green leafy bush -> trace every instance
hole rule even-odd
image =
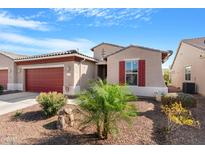
[[[163,69],[163,76],[166,86],[167,86],[171,83],[170,76],[170,69]]]
[[[86,113],[87,113],[84,120],[82,124],[86,126],[90,124],[95,124],[96,126],[96,130],[99,137],[100,138],[107,139],[108,135],[109,134],[118,132],[118,128],[117,123],[121,120],[123,120],[131,124],[131,117],[135,117],[137,115],[137,111],[135,105],[128,104],[127,102],[135,99],[136,101],[136,97],[131,94],[130,93],[126,88],[127,87],[122,87],[118,85],[112,85],[102,81],[103,80],[99,80],[91,85],[89,89],[83,92],[79,95],[79,104],[82,110]]]
[[[163,96],[162,95],[161,101],[162,105],[171,105],[176,102],[181,102],[182,106],[182,107],[186,108],[190,109],[188,108],[193,108],[197,106],[197,101],[193,96],[189,94],[179,93],[169,93],[167,94]]]
[[[0,86],[0,94],[3,94],[4,87],[1,85]]]
[[[15,118],[17,118],[21,116],[23,112],[21,111],[16,111],[14,115]]]
[[[51,116],[56,115],[59,110],[66,104],[67,100],[67,98],[61,93],[54,92],[50,92],[48,93],[40,93],[40,94],[36,99],[37,101],[41,106],[43,110],[45,115],[47,116]]]

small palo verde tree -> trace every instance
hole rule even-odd
[[[117,133],[118,133],[118,129],[117,124],[120,120],[124,120],[130,124],[131,124],[131,117],[135,116],[137,115],[137,111],[135,105],[128,104],[128,101],[135,100],[136,100],[136,97],[129,92],[126,87],[121,87],[123,86],[109,84],[101,80],[97,80],[96,82],[92,83],[89,89],[83,92],[79,95],[79,104],[82,110],[86,111],[86,117],[82,124],[85,125],[94,124],[96,125],[97,133],[100,138],[106,139],[108,138],[108,134]]]

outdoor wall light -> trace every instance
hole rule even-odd
[[[21,71],[21,69],[18,69],[18,73],[22,72]]]

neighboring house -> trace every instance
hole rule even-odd
[[[9,90],[18,90],[36,92],[47,91],[57,91],[69,95],[76,95],[79,91],[88,87],[88,82],[97,78],[98,77],[111,83],[119,84],[123,85],[127,84],[129,88],[134,94],[144,96],[153,96],[155,92],[168,92],[167,88],[164,83],[161,64],[166,61],[171,54],[171,52],[158,50],[144,47],[131,45],[127,47],[124,47],[107,43],[102,43],[91,49],[94,53],[94,58],[82,54],[74,50],[63,52],[58,52],[47,54],[32,56],[19,55],[8,52],[0,52],[0,84]]]
[[[181,89],[182,89],[182,86],[183,82],[192,82],[196,83],[196,88],[198,93],[205,95],[205,73],[204,69],[205,65],[205,37],[201,37],[203,38],[186,39],[182,40],[179,45],[175,58],[171,67],[171,75],[172,85]]]

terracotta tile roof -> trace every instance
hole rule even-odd
[[[46,54],[37,55],[31,56],[22,57],[14,59],[17,61],[23,60],[27,60],[28,58],[28,60],[33,59],[42,58],[42,59],[47,57],[58,56],[73,54],[78,54],[76,55],[82,56],[86,58],[88,58],[94,61],[97,61],[92,57],[88,56],[78,52],[79,51],[73,50],[67,50],[69,51],[54,52]]]

